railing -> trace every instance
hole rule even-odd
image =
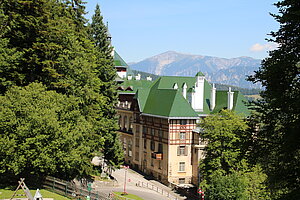
[[[179,200],[179,198],[178,198],[167,191],[164,190],[152,184],[146,183],[139,181],[137,184],[138,187],[141,187],[153,190],[153,191],[157,191],[156,192],[168,197],[172,200]]]
[[[43,184],[43,187],[47,189],[53,190],[53,191],[63,195],[69,196],[75,198],[75,197],[79,199],[86,199],[86,196],[89,196],[91,200],[101,200],[108,199],[106,195],[104,193],[100,193],[97,191],[89,191],[87,187],[75,186],[77,185],[73,182],[70,182],[53,177],[47,176]]]

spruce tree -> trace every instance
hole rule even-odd
[[[262,93],[263,100],[256,104],[257,109],[261,116],[260,120],[263,124],[255,137],[253,150],[256,152],[256,158],[261,161],[268,176],[269,183],[274,192],[280,192],[279,197],[283,199],[300,199],[300,131],[300,42],[300,0],[283,0],[275,4],[279,10],[279,15],[272,15],[280,24],[279,30],[270,34],[273,37],[269,40],[275,42],[279,45],[277,49],[269,52],[269,56],[262,61],[262,65],[255,75],[249,78],[254,82],[261,82],[265,89]]]
[[[97,68],[98,76],[102,82],[101,88],[101,92],[107,97],[106,101],[105,118],[105,123],[107,124],[107,128],[104,135],[105,139],[105,145],[103,151],[104,157],[108,165],[113,167],[118,166],[122,159],[123,159],[121,147],[118,135],[117,135],[116,131],[118,127],[117,125],[117,121],[115,117],[115,107],[117,99],[116,86],[115,78],[116,76],[116,71],[114,67],[114,61],[112,55],[113,48],[111,45],[110,36],[108,32],[108,28],[104,24],[99,5],[97,3],[94,15],[92,17],[92,21],[90,27],[90,36],[93,42],[96,49],[97,63]]]

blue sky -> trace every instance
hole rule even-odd
[[[256,58],[263,58],[267,56],[267,51],[274,48],[275,44],[269,43],[264,39],[269,37],[267,34],[278,29],[279,25],[268,13],[277,13],[277,9],[273,4],[277,0],[167,0],[87,0],[86,9],[89,12],[86,17],[90,19],[97,3],[100,5],[101,12],[104,18],[109,24],[109,30],[112,36],[113,44],[120,55],[124,58],[126,62],[136,62],[163,52],[170,50],[176,51],[184,53],[230,58],[244,56],[248,56]]]

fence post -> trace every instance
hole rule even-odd
[[[65,190],[65,195],[67,195],[68,185],[68,183],[66,183]]]
[[[53,176],[53,191],[55,188],[55,178]]]

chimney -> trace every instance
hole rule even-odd
[[[233,100],[234,92],[231,91],[231,87],[229,87],[229,91],[227,92],[228,96],[228,107],[227,105],[228,110],[232,110],[233,106],[233,102],[234,104]]]
[[[187,85],[188,84],[184,83],[182,88],[184,88],[182,90],[183,96],[186,100],[187,96]]]
[[[211,111],[215,108],[216,98],[216,91],[215,84],[213,84],[211,91],[211,92],[210,107]]]
[[[135,79],[137,80],[140,80],[141,79],[141,75],[139,74],[138,73],[136,77],[135,75]]]
[[[204,87],[205,77],[203,73],[199,72],[196,74],[196,78],[195,89],[194,94],[192,94],[192,106],[194,110],[199,112],[203,112],[204,104]]]
[[[173,85],[173,89],[177,90],[178,88],[178,84],[176,83]]]

